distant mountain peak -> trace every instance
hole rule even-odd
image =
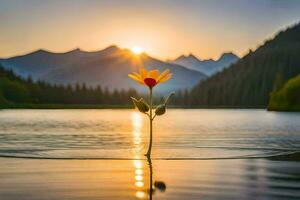
[[[107,50],[111,51],[115,51],[122,50],[116,45],[111,45],[109,46],[104,49],[103,50],[103,51],[107,51]]]
[[[199,71],[207,75],[211,75],[221,70],[226,67],[235,62],[240,58],[231,52],[226,52],[222,54],[218,60],[209,59],[205,60],[201,60],[199,59],[194,55],[193,54],[183,55],[180,56],[174,60],[168,61],[171,63],[178,64],[186,67],[190,69]]]
[[[75,48],[75,49],[65,52],[54,52],[47,50],[43,49],[39,49],[31,53],[28,54],[55,54],[53,55],[58,54],[67,54],[78,53],[85,52],[83,51],[79,48]]]
[[[73,50],[71,51],[77,52],[81,52],[82,50],[80,48],[76,48]]]
[[[200,60],[193,54],[191,53],[187,55],[186,58],[195,59]]]
[[[33,52],[32,53],[32,54],[43,53],[52,53],[50,51],[43,49],[39,49]]]
[[[223,53],[219,58],[218,61],[226,59],[234,59],[232,60],[237,59],[235,60],[239,59],[240,59],[237,55],[232,52],[227,52]]]
[[[200,61],[200,59],[199,59],[194,55],[191,53],[187,55],[182,55],[175,59],[174,61],[187,60],[196,61]]]
[[[62,54],[73,53],[79,53],[83,52],[80,48],[76,48],[72,50],[64,53]]]
[[[62,53],[61,54],[88,54],[99,53],[103,52],[108,53],[113,53],[121,50],[118,46],[114,45],[112,45],[105,48],[105,49],[94,51],[85,51],[79,48],[76,48],[70,51]]]

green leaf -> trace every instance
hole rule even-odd
[[[149,111],[149,105],[142,99],[144,98],[141,98],[138,100],[132,97],[131,98],[136,108],[138,108],[139,111],[143,113],[145,113]]]
[[[166,99],[164,103],[164,104],[159,105],[156,107],[155,114],[158,115],[162,115],[166,113],[166,107],[169,100],[171,96],[172,96],[176,93],[173,92],[171,93],[170,93],[168,97]]]
[[[158,105],[156,108],[155,113],[157,115],[161,115],[165,114],[166,110],[166,104],[160,104],[162,105]]]

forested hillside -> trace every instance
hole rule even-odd
[[[270,97],[270,93],[278,87],[284,82],[300,73],[300,24],[298,24],[279,33],[274,39],[267,41],[255,51],[251,52],[236,63],[230,67],[220,72],[195,86],[191,91],[186,102],[188,106],[210,106],[255,107],[267,107]]]

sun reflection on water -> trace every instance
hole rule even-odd
[[[142,149],[142,142],[141,131],[143,123],[143,120],[141,114],[136,112],[133,112],[131,115],[132,126],[133,142],[135,149],[135,157],[139,157],[139,153]]]
[[[146,192],[141,191],[137,191],[136,193],[136,197],[140,199],[142,199],[146,196],[145,193]]]
[[[135,186],[136,190],[135,195],[138,199],[144,199],[146,196],[145,190],[144,169],[144,163],[141,159],[140,161],[141,156],[143,148],[142,142],[141,131],[143,123],[143,120],[141,114],[134,111],[131,115],[132,126],[132,130],[134,149],[134,157],[138,160],[134,160],[133,164],[135,171],[134,177],[135,179]]]
[[[142,199],[146,196],[144,190],[144,186],[145,186],[143,173],[144,171],[144,165],[143,161],[139,160],[134,160],[133,163],[135,170],[135,181],[136,191],[135,196],[140,199]]]

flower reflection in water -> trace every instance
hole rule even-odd
[[[155,181],[153,185],[153,172],[152,161],[150,157],[147,157],[148,164],[149,168],[149,189],[147,190],[149,195],[149,200],[152,200],[152,195],[156,192],[154,191],[159,190],[161,192],[165,192],[166,190],[166,184],[162,181]]]

